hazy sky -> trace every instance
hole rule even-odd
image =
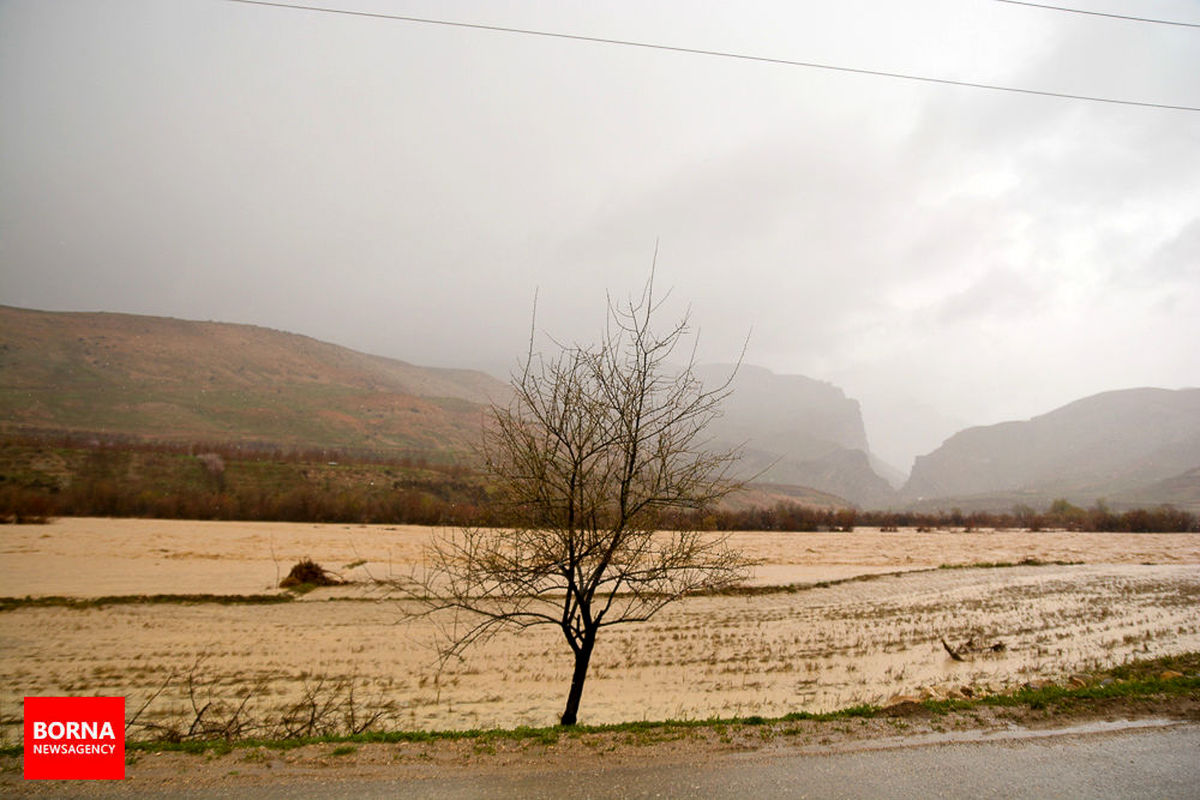
[[[422,364],[505,370],[524,349],[534,291],[539,291],[538,326],[565,339],[594,339],[608,290],[620,296],[641,287],[659,240],[658,283],[673,290],[668,316],[690,305],[704,360],[731,360],[749,332],[748,362],[833,382],[862,402],[873,446],[899,466],[937,445],[939,419],[976,424],[1031,416],[1098,391],[1144,385],[1178,388],[1200,384],[1200,114],[1008,93],[588,42],[207,0],[0,0],[0,303],[53,310],[106,310],[260,324]],[[1067,93],[1200,107],[1200,30],[1052,11],[990,0],[840,0],[836,2],[423,2],[415,0],[329,0],[328,7],[630,40]],[[1077,8],[1200,23],[1197,0],[1073,0]]]

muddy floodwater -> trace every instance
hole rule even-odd
[[[598,642],[580,713],[580,723],[821,711],[895,697],[998,689],[1038,680],[1066,680],[1075,673],[1128,660],[1200,649],[1200,535],[987,531],[883,532],[865,528],[849,533],[744,533],[731,541],[760,562],[745,594],[689,598],[667,608],[649,622],[604,630]],[[199,594],[243,595],[270,592],[296,560],[307,556],[358,584],[315,591],[294,602],[274,605],[139,603],[80,608],[26,604],[0,613],[0,716],[12,741],[24,695],[123,695],[131,712],[153,697],[143,720],[186,719],[194,699],[242,703],[264,718],[317,690],[354,685],[356,710],[383,709],[385,727],[440,729],[553,724],[561,711],[570,677],[570,655],[561,635],[548,628],[495,638],[438,673],[431,645],[437,632],[431,622],[402,622],[403,607],[370,587],[369,580],[403,572],[417,563],[430,529],[417,527],[67,519],[46,525],[0,527],[0,595],[13,597]],[[1027,559],[1081,563],[1007,567],[965,566]],[[962,662],[949,658],[942,639],[964,654]]]

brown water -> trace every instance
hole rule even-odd
[[[418,526],[369,526],[70,518],[42,526],[5,526],[0,529],[0,596],[44,595],[95,596],[149,593],[251,594],[271,591],[297,560],[307,556],[355,581],[401,572],[418,562],[431,529]],[[1004,531],[963,532],[952,531],[884,533],[868,528],[848,533],[787,533],[741,532],[730,535],[731,544],[763,562],[750,582],[771,585],[845,578],[856,575],[981,562],[1014,562],[1029,558],[1115,564],[1200,564],[1200,534],[1128,534]],[[366,562],[349,570],[345,565]]]
[[[1200,536],[1038,533],[883,533],[868,530],[834,534],[739,533],[734,543],[764,561],[753,582],[772,585],[980,561],[1085,560],[1085,565],[918,571],[789,592],[687,599],[669,607],[648,623],[607,629],[598,642],[579,720],[588,723],[829,710],[902,694],[943,693],[963,686],[1000,688],[1040,678],[1061,680],[1078,671],[1140,657],[1200,649]],[[265,714],[298,697],[320,679],[356,681],[358,702],[394,701],[389,727],[452,728],[553,724],[559,715],[569,681],[570,655],[559,633],[546,629],[498,637],[436,675],[430,622],[402,624],[399,604],[354,590],[312,592],[303,602],[272,606],[118,605],[99,609],[25,608],[0,614],[0,717],[18,719],[23,695],[119,694],[135,708],[166,682],[168,686],[147,712],[147,718],[187,714],[186,675],[203,697],[233,698],[253,690],[252,707]],[[250,593],[267,591],[295,560],[306,555],[336,570],[361,559],[367,564],[344,570],[351,578],[400,570],[417,560],[427,529],[405,528],[67,519],[50,525],[0,529],[0,594],[11,596],[158,593]],[[982,652],[961,663],[948,658],[940,639],[954,644],[1004,642],[1004,652]]]

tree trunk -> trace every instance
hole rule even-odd
[[[575,725],[594,642],[594,635],[585,637],[579,648],[575,653],[575,663],[572,681],[568,696],[565,710],[561,718],[560,725],[565,726]]]

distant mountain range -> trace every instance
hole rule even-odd
[[[1091,504],[1100,499],[1122,506],[1168,503],[1200,511],[1200,389],[1173,390],[1142,388],[1096,394],[1027,421],[970,428],[955,434],[934,452],[917,458],[911,476],[901,492],[901,500],[921,506],[1010,508],[1017,503],[1038,507],[1055,498],[1065,498],[1077,504]]]
[[[425,367],[362,353],[300,335],[251,326],[121,314],[45,312],[0,306],[0,433],[74,433],[186,442],[230,442],[467,458],[477,443],[487,404],[507,399],[509,385],[481,372]],[[871,455],[858,402],[829,383],[743,364],[737,373],[723,414],[710,428],[714,447],[741,446],[741,477],[756,479],[762,498],[803,498],[805,502],[836,505],[843,501],[870,508],[904,507],[1009,510],[1018,503],[1039,507],[1060,496],[1087,505],[1102,497],[1117,506],[1171,504],[1200,511],[1200,390],[1139,389],[1095,395],[1028,421],[965,429],[916,462],[906,485],[895,491],[903,477]],[[701,366],[696,373],[707,386],[727,380],[731,367]]]

